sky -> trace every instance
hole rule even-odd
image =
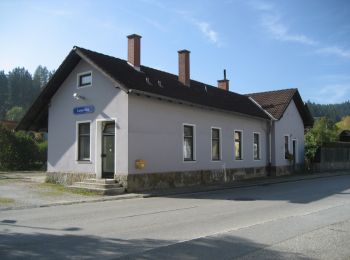
[[[123,59],[127,59],[127,35],[136,33],[142,36],[141,45],[141,64],[176,74],[178,73],[178,50],[187,49],[191,51],[191,78],[215,86],[218,80],[223,79],[223,69],[227,70],[227,77],[230,81],[230,90],[241,94],[289,88],[298,88],[304,101],[310,101],[324,104],[344,102],[350,100],[350,0],[295,0],[285,1],[251,0],[180,0],[176,1],[156,0],[117,0],[113,1],[101,0],[80,0],[38,1],[0,0],[0,70],[7,72],[18,66],[27,68],[32,74],[38,65],[47,66],[50,70],[57,68],[75,45]]]

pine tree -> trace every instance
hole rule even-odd
[[[5,116],[6,112],[7,108],[8,110],[9,91],[8,84],[8,80],[6,74],[3,72],[5,71],[0,71],[0,120],[3,120]]]
[[[29,106],[37,96],[40,91],[40,86],[33,84],[32,77],[30,73],[24,68],[18,67],[10,71],[8,76],[10,97],[9,100],[11,107],[17,106],[25,108],[26,110]]]
[[[39,65],[36,69],[33,75],[33,80],[34,84],[38,85],[40,88],[41,89],[46,85],[51,76],[51,72],[47,69],[47,67]]]

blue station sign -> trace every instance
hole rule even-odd
[[[95,111],[95,107],[92,105],[88,105],[90,106],[85,106],[77,107],[73,108],[73,113],[76,115],[89,113],[93,113]]]

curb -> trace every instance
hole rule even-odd
[[[15,207],[9,207],[0,209],[0,211],[15,210],[29,209],[38,208],[42,208],[54,206],[62,206],[78,204],[97,202],[111,201],[118,200],[123,200],[132,199],[143,198],[147,197],[146,195],[131,193],[130,194],[126,194],[113,196],[103,197],[95,199],[90,199],[74,201],[67,201],[51,203],[36,205],[23,206]]]
[[[250,181],[245,183],[242,182],[229,185],[223,185],[225,184],[218,185],[194,187],[187,188],[183,190],[176,189],[172,190],[146,193],[133,193],[111,196],[107,196],[99,198],[74,201],[67,201],[52,203],[37,205],[24,206],[16,207],[9,207],[0,209],[0,211],[15,210],[50,207],[53,206],[59,206],[79,204],[97,202],[112,201],[132,199],[149,198],[154,197],[183,195],[188,194],[195,194],[223,190],[261,186],[301,181],[333,177],[337,176],[341,176],[350,175],[350,171],[346,173],[345,171],[332,173],[320,174],[303,175],[285,176],[278,177],[271,179],[264,179],[260,181],[256,181],[254,182]]]

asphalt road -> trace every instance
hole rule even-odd
[[[333,177],[219,191],[175,196],[102,202],[28,209],[0,211],[0,259],[24,258],[29,259],[90,259],[112,258],[135,259],[294,259],[350,259],[350,175]]]

